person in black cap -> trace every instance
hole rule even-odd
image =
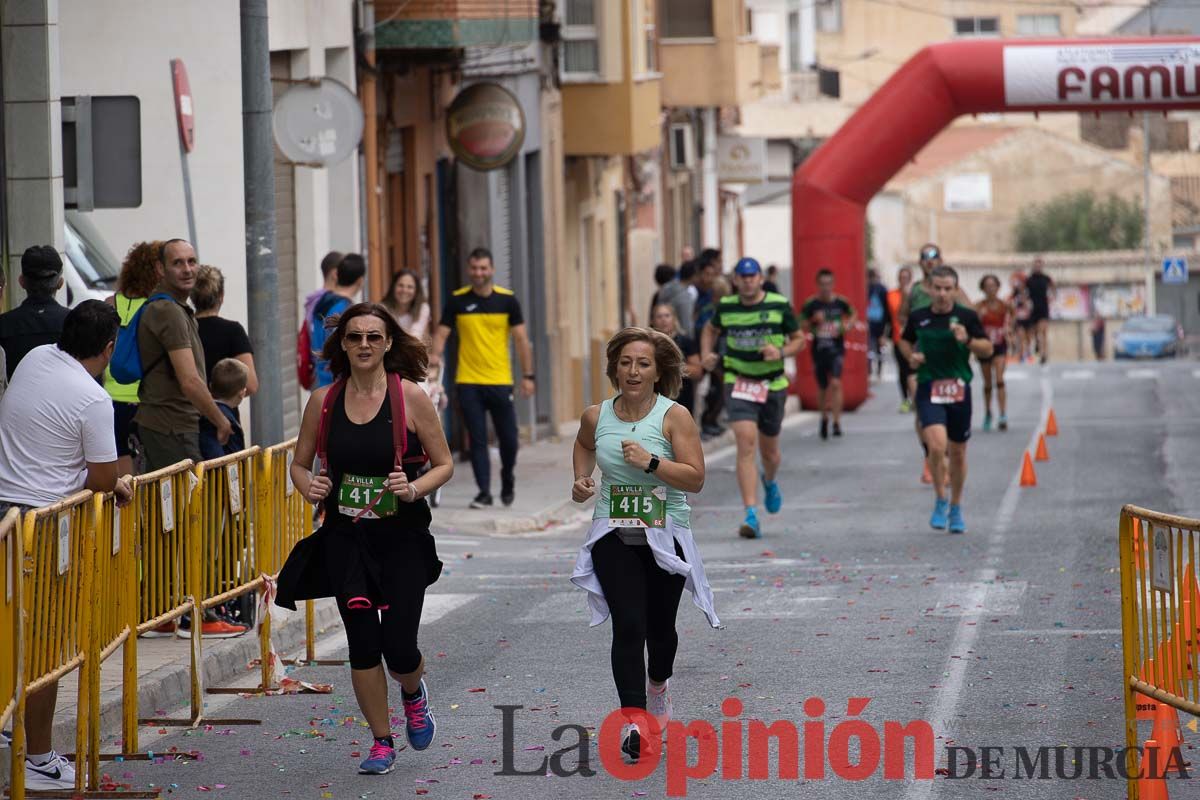
[[[63,284],[63,263],[59,254],[51,245],[31,246],[22,255],[19,283],[28,296],[20,306],[0,316],[0,346],[6,354],[6,370],[9,381],[22,358],[33,348],[47,344],[57,344],[60,340],[65,320],[70,310],[56,302],[54,295]]]

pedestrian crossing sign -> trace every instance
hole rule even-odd
[[[1180,257],[1174,258],[1164,258],[1162,265],[1162,282],[1165,284],[1186,284],[1188,281],[1188,266],[1186,258]]]

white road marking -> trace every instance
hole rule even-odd
[[[1127,370],[1126,375],[1129,379],[1155,379],[1158,375],[1158,370],[1147,368],[1137,368],[1133,369]]]
[[[1095,371],[1088,369],[1070,369],[1063,372],[1061,377],[1065,380],[1089,380],[1095,378]]]
[[[1052,629],[1009,629],[988,631],[992,635],[1018,636],[1031,638],[1051,635],[1058,636],[1066,635],[1075,636],[1100,635],[1119,635],[1123,632],[1119,629],[1088,629],[1054,628]]]
[[[941,586],[941,596],[935,608],[927,612],[925,616],[932,617],[948,617],[1011,616],[1018,612],[1021,600],[1027,588],[1027,581],[986,581],[963,583],[949,583]],[[977,605],[971,605],[962,598],[979,598]]]
[[[965,682],[966,669],[971,660],[964,657],[972,649],[979,634],[978,621],[982,615],[977,608],[984,606],[990,588],[988,584],[994,582],[1002,551],[990,547],[986,567],[979,571],[966,596],[961,597],[960,603],[967,611],[957,624],[944,671],[945,677],[937,693],[928,720],[936,735],[946,735],[955,716]],[[1000,504],[988,541],[988,545],[1001,545],[1012,522],[1020,497],[1020,468],[1018,464]],[[903,800],[923,800],[931,796],[940,783],[930,780],[916,780],[908,782]],[[1045,419],[1052,404],[1053,388],[1050,379],[1043,374],[1040,382],[1042,403],[1039,421]],[[1028,447],[1032,450],[1041,427],[1039,423],[1031,433]]]
[[[1030,376],[1027,371],[1019,369],[1008,369],[1005,373],[1006,381],[1021,381],[1028,380]]]

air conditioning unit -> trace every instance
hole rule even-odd
[[[693,134],[692,125],[688,123],[674,123],[670,125],[669,138],[669,156],[671,169],[680,170],[692,169],[695,162],[695,138]]]

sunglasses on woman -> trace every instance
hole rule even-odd
[[[384,334],[377,332],[346,332],[343,336],[346,341],[351,345],[358,344],[368,344],[373,347],[381,345],[386,338]]]

